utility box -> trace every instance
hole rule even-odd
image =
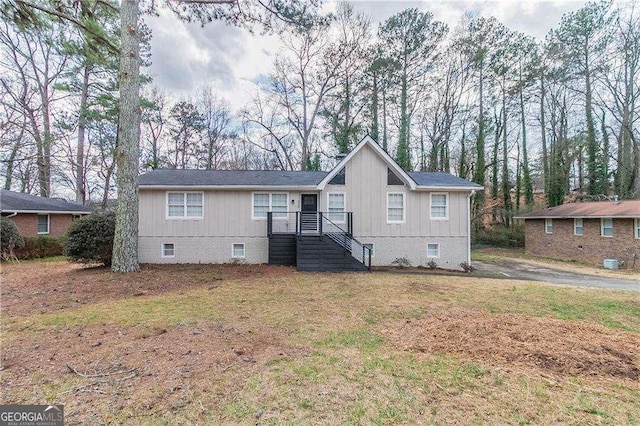
[[[604,268],[609,269],[618,269],[618,260],[616,259],[604,259],[603,264]]]

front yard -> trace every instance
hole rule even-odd
[[[290,422],[387,424],[394,423],[640,424],[640,304],[637,293],[594,290],[469,277],[389,272],[332,274],[298,273],[289,268],[237,265],[145,266],[140,274],[115,275],[102,268],[84,268],[64,262],[2,264],[2,330],[1,403],[63,403],[68,423],[275,423]]]

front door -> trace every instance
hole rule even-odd
[[[318,200],[318,194],[301,194],[301,219],[300,228],[301,232],[318,232],[319,227]]]

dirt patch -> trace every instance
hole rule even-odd
[[[389,339],[408,350],[428,354],[453,354],[489,365],[533,368],[544,372],[565,375],[640,380],[640,360],[638,352],[640,345],[640,336],[633,333],[608,329],[597,325],[515,314],[492,314],[483,312],[447,311],[429,314],[422,318],[400,321],[382,331]]]
[[[38,313],[47,313],[107,300],[122,299],[139,296],[173,293],[222,285],[225,281],[290,275],[294,273],[294,268],[262,265],[231,265],[227,264],[187,265],[142,265],[140,273],[134,274],[114,274],[106,267],[88,267],[63,261],[28,265],[2,264],[0,273],[2,310],[4,315],[11,316],[32,315]]]

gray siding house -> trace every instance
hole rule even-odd
[[[371,137],[366,137],[329,172],[184,170],[154,170],[140,176],[139,260],[143,263],[223,263],[230,262],[294,264],[301,270],[359,269],[349,265],[384,266],[405,258],[414,266],[426,266],[432,259],[441,268],[460,269],[460,262],[470,262],[470,195],[483,187],[446,173],[434,172],[405,172]],[[339,260],[344,255],[350,260]]]

